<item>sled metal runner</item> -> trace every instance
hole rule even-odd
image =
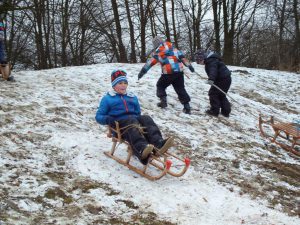
[[[5,64],[0,64],[0,74],[2,74],[3,79],[6,80],[7,80],[11,73],[11,64],[9,63]]]
[[[139,166],[136,166],[131,163],[131,159],[133,155],[133,152],[128,142],[127,142],[121,138],[121,134],[119,125],[116,121],[116,129],[109,127],[107,136],[112,139],[113,144],[110,151],[104,152],[105,155],[115,160],[119,163],[127,167],[131,170],[152,181],[157,180],[168,174],[175,177],[179,177],[185,174],[189,167],[190,163],[190,159],[186,158],[182,159],[176,155],[168,152],[160,155],[152,153],[148,161],[148,165],[142,165],[142,163],[138,162]],[[127,156],[125,160],[115,155],[117,149],[120,144],[125,144],[127,147]],[[176,161],[176,165],[171,167],[173,160]]]
[[[275,121],[273,116],[271,116],[269,120],[265,120],[263,119],[261,113],[259,116],[259,126],[260,132],[263,137],[267,138],[272,142],[278,145],[285,150],[290,152],[300,157],[300,123],[288,123],[279,121]],[[270,126],[273,133],[273,135],[270,135],[270,134],[266,132],[267,126]]]

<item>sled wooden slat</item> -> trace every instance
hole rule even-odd
[[[296,124],[292,123],[277,123],[273,124],[273,129],[276,131],[282,131],[286,133],[286,134],[296,138],[299,139],[300,137],[300,130],[298,130]]]
[[[272,142],[278,145],[284,149],[298,156],[300,156],[300,151],[296,149],[300,144],[300,124],[294,123],[288,123],[275,121],[273,116],[268,120],[263,120],[262,115],[260,115],[259,118],[259,126],[260,132],[262,136],[267,138]],[[264,131],[263,124],[266,124],[271,126],[273,130],[274,134],[273,135],[269,135]],[[281,141],[278,140],[279,137],[287,141],[290,145],[286,144]]]

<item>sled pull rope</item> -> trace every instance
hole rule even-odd
[[[227,93],[222,90],[221,88],[214,84],[210,85],[214,87],[217,89],[222,93],[228,97],[240,106],[243,107],[243,105],[241,104],[232,97]],[[196,73],[201,79],[205,79],[206,81],[206,78],[202,77],[199,73],[195,71],[194,73]],[[248,113],[255,117],[258,117],[252,113],[248,111],[247,111]]]
[[[121,133],[120,131],[121,136],[129,130],[129,129],[134,128],[138,129],[141,134],[147,133],[145,131],[144,133],[144,128],[146,127],[141,127],[140,125],[132,124],[125,126],[121,128],[118,128],[121,130],[119,131],[123,130]]]
[[[214,84],[210,85],[214,87],[217,89],[225,95],[231,99],[235,102],[239,104],[240,106],[240,103],[238,102],[227,93],[225,92],[220,88],[216,85]],[[194,73],[195,73],[202,78],[203,78],[199,73],[195,71]]]

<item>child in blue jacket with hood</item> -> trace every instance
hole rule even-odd
[[[137,97],[131,92],[127,92],[128,83],[127,74],[124,70],[114,70],[111,74],[112,90],[106,93],[106,95],[101,99],[100,104],[95,117],[96,121],[102,125],[108,125],[115,128],[115,122],[118,122],[120,128],[127,127],[122,134],[122,138],[130,144],[134,154],[143,164],[147,164],[149,158],[155,147],[161,155],[169,149],[173,144],[174,140],[172,137],[166,139],[162,139],[162,135],[158,127],[150,116],[146,115],[141,115],[140,105]],[[139,126],[145,127],[144,133],[141,133]]]

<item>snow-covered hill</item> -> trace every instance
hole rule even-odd
[[[143,64],[100,64],[91,66],[62,68],[49,70],[15,72],[16,83],[0,81],[0,224],[189,224],[213,225],[220,224],[284,224],[293,225],[300,224],[300,160],[292,156],[282,149],[267,142],[259,135],[258,125],[258,114],[271,115],[286,121],[292,121],[299,118],[300,108],[300,75],[292,73],[245,68],[231,67],[233,80],[229,95],[239,103],[233,102],[233,110],[230,118],[214,118],[207,116],[204,112],[208,107],[208,85],[196,75],[187,72],[186,87],[191,96],[192,115],[182,114],[182,108],[172,87],[167,88],[169,107],[163,110],[156,107],[156,82],[160,73],[160,67],[155,67],[138,82],[136,77]],[[94,117],[101,97],[110,87],[110,72],[117,68],[125,69],[129,75],[129,89],[138,95],[143,113],[151,115],[159,126],[165,136],[175,135],[179,154],[189,156],[192,161],[191,168],[183,177],[175,178],[167,175],[160,180],[152,182],[134,173],[103,154],[111,148],[111,142],[106,135],[107,128],[96,123]],[[206,77],[203,67],[195,64],[196,71]]]

